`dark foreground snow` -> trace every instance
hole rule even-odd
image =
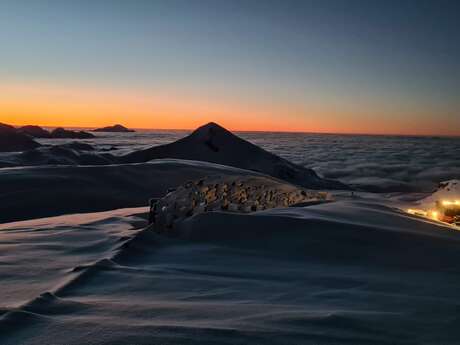
[[[414,217],[369,201],[340,201],[311,207],[275,209],[248,214],[210,213],[197,215],[182,223],[174,238],[159,235],[150,229],[142,230],[145,223],[143,216],[135,215],[145,209],[59,217],[0,226],[0,270],[2,294],[0,305],[0,344],[355,344],[457,344],[460,331],[458,327],[460,271],[460,233],[436,223]]]

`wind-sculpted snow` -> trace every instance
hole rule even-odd
[[[111,165],[65,166],[50,166],[20,167],[0,169],[0,223],[4,222],[59,215],[69,213],[102,211],[127,207],[147,206],[149,198],[159,198],[165,195],[168,189],[176,187],[190,180],[197,179],[217,174],[259,176],[257,173],[226,166],[204,162],[166,159],[159,159],[148,163]]]
[[[343,201],[302,208],[275,209],[246,214],[215,212],[196,215],[183,222],[174,235],[159,235],[152,228],[138,229],[144,221],[139,217],[121,213],[82,224],[59,219],[60,225],[50,221],[36,229],[31,222],[0,231],[0,256],[2,283],[3,298],[0,302],[0,341],[1,345],[66,344],[286,344],[456,344],[460,334],[457,326],[460,276],[460,233],[431,221],[420,219],[365,200],[358,202]],[[11,260],[17,247],[25,245],[28,249],[21,251],[21,260]]]

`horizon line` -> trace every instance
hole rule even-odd
[[[460,134],[424,134],[402,133],[356,132],[309,131],[303,130],[296,131],[282,130],[277,131],[275,130],[252,130],[230,129],[223,126],[216,122],[213,122],[232,132],[244,132],[249,133],[253,132],[268,133],[281,133],[304,134],[342,135],[375,136],[401,136],[424,137],[434,137],[459,138]],[[153,131],[157,130],[184,131],[192,131],[213,121],[208,122],[193,128],[159,128],[137,127],[124,127],[134,130],[148,130]],[[83,126],[61,125],[46,125],[34,124],[32,125],[46,128],[52,128],[83,129],[89,130],[101,128],[101,126]],[[16,127],[30,125],[32,124],[10,124]],[[102,126],[104,127],[122,123],[115,123]]]

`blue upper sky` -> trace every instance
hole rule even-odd
[[[318,116],[328,114],[346,129],[345,122],[350,121],[363,131],[380,132],[372,124],[386,123],[389,132],[410,132],[411,123],[433,127],[433,133],[458,134],[452,127],[459,123],[460,49],[460,1],[306,1],[222,1],[164,1],[118,0],[92,1],[0,0],[0,83],[4,88],[17,84],[96,87],[99,91],[105,89],[141,90],[146,95],[154,94],[158,89],[175,96],[187,94],[196,99],[213,99],[223,107],[231,105],[238,109],[263,109],[254,118],[268,117],[275,127],[277,118],[288,121],[303,130],[315,130],[314,126],[308,126],[309,121],[320,124]],[[139,119],[140,126],[149,126],[144,117]],[[12,100],[3,100],[11,108]],[[426,129],[414,132],[429,133]],[[0,107],[0,118],[5,115]],[[249,110],[245,117],[252,117]]]

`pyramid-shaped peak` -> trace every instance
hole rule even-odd
[[[219,130],[229,132],[228,130],[218,124],[214,122],[210,122],[197,128],[194,132],[195,133],[205,132],[207,133],[210,131]]]
[[[145,162],[157,159],[170,158],[209,162],[254,171],[309,188],[342,189],[348,189],[348,187],[339,182],[322,179],[311,169],[296,165],[263,149],[244,139],[237,136],[215,122],[210,122],[199,127],[189,135],[169,144],[157,146],[131,153],[121,157],[120,161],[124,163],[134,163]]]
[[[194,131],[187,137],[193,140],[204,141],[208,142],[210,140],[217,140],[221,139],[226,138],[225,140],[242,140],[237,137],[228,130],[218,124],[214,122],[211,122],[199,127]]]

